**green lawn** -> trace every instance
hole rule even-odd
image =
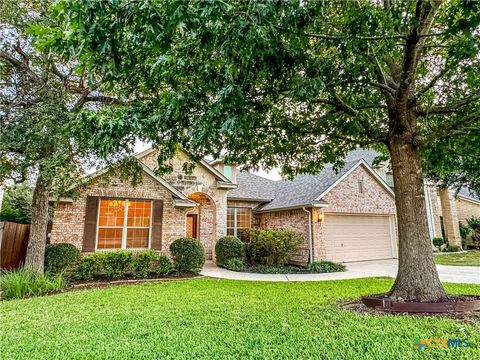
[[[435,258],[435,263],[443,265],[466,266],[480,266],[480,251],[468,251],[469,252],[435,254],[434,260]]]
[[[202,279],[120,286],[103,289],[79,291],[52,296],[1,302],[0,307],[0,359],[200,359],[417,359],[480,359],[480,326],[431,317],[391,316],[365,316],[340,309],[336,302],[357,297],[361,295],[386,291],[392,284],[391,279],[364,279],[300,283],[272,283]],[[470,347],[455,349],[427,349],[422,352],[410,346],[418,338],[469,338]],[[446,284],[447,290],[453,293],[480,294],[480,286]]]

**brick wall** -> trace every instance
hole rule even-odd
[[[297,263],[304,263],[308,262],[309,250],[308,240],[309,214],[301,209],[297,210],[288,210],[271,212],[261,213],[258,214],[259,218],[258,225],[259,228],[286,228],[295,230],[302,234],[305,240],[304,244],[300,248],[291,259],[292,262]]]
[[[72,243],[80,249],[82,248],[86,201],[87,196],[96,196],[130,198],[160,199],[164,201],[162,225],[162,252],[167,253],[170,245],[175,239],[186,236],[186,214],[194,209],[175,208],[172,193],[144,172],[142,183],[134,188],[127,182],[123,182],[117,178],[111,178],[109,184],[105,182],[102,176],[93,179],[73,203],[64,202],[56,204],[55,209],[51,234],[51,243],[65,242]],[[215,240],[226,234],[226,214],[227,202],[226,198],[227,190],[217,188],[217,181],[210,171],[200,164],[196,166],[191,174],[185,174],[183,170],[183,164],[189,162],[188,155],[181,150],[176,158],[170,161],[173,167],[173,172],[162,177],[191,199],[199,202],[200,206],[194,211],[199,212],[200,236],[206,251],[207,258],[212,258]],[[157,155],[154,151],[139,159],[150,168],[155,169]]]
[[[353,213],[376,214],[383,214],[394,215],[396,211],[394,198],[368,171],[365,167],[361,165],[340,182],[340,183],[324,196],[323,200],[327,201],[329,207],[318,211],[326,213]],[[324,260],[326,255],[326,240],[324,230],[324,221],[313,223],[314,261]],[[361,181],[362,192],[360,192],[359,185],[359,181]]]
[[[466,223],[466,219],[473,217],[480,217],[480,203],[475,203],[471,201],[465,200],[462,199],[457,197],[456,200],[458,216],[458,220],[464,223]]]
[[[100,178],[94,179],[85,190],[81,192],[80,197],[72,203],[64,202],[58,204],[55,208],[50,241],[53,243],[58,243],[65,242],[75,244],[81,251],[83,240],[86,200],[87,196],[131,198],[160,199],[164,201],[162,228],[162,252],[167,252],[170,244],[174,240],[185,235],[185,209],[178,209],[173,206],[173,199],[172,194],[149,175],[144,174],[142,183],[135,188],[131,186],[128,182],[123,182],[118,179],[112,179],[109,185],[104,184]]]

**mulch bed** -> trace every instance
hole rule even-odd
[[[152,282],[159,282],[177,280],[185,280],[202,277],[202,275],[191,273],[185,273],[179,274],[176,273],[164,276],[158,275],[151,275],[147,278],[122,278],[118,279],[104,278],[98,278],[91,280],[85,281],[73,282],[66,290],[80,290],[96,288],[104,288],[112,286],[131,284],[138,284]]]
[[[480,311],[451,312],[441,313],[420,313],[398,312],[387,311],[381,308],[375,307],[368,307],[364,305],[361,298],[355,300],[340,304],[341,308],[364,315],[377,316],[391,315],[394,316],[406,316],[404,315],[423,317],[427,316],[430,317],[434,317],[447,318],[466,323],[478,324],[480,321]],[[474,298],[479,300],[480,296],[451,296],[451,298],[462,301]]]

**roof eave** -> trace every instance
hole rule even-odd
[[[234,189],[238,188],[238,184],[235,184],[229,181],[230,182],[226,182],[217,180],[217,188],[220,189]]]
[[[316,208],[326,208],[328,207],[328,203],[324,202],[320,203],[313,203],[305,204],[295,205],[284,207],[280,207],[261,210],[263,209],[256,210],[256,212],[260,213],[273,212],[282,211],[293,210],[311,207]]]

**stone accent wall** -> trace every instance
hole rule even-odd
[[[187,154],[183,151],[179,150],[177,156],[169,160],[169,164],[173,166],[173,172],[169,174],[164,175],[163,178],[188,197],[189,196],[196,193],[204,193],[214,201],[216,210],[216,239],[226,235],[226,226],[227,190],[217,188],[217,181],[210,171],[206,169],[203,165],[197,163],[191,174],[185,174],[183,168],[184,164],[191,162]],[[140,159],[145,164],[154,170],[157,166],[157,152],[151,152]]]
[[[109,185],[103,184],[101,177],[94,179],[73,203],[65,202],[58,203],[55,207],[51,235],[50,243],[62,243],[64,242],[74,244],[77,248],[82,249],[86,201],[87,196],[113,197],[128,198],[159,199],[163,200],[162,245],[162,252],[167,253],[171,242],[178,238],[185,236],[185,209],[178,209],[173,206],[173,199],[172,194],[149,175],[144,174],[142,183],[135,188],[131,186],[128,182],[123,182],[118,179],[112,179]]]
[[[455,201],[458,215],[458,220],[464,223],[466,223],[466,219],[473,217],[480,217],[480,203],[477,203],[459,198],[457,197]]]

